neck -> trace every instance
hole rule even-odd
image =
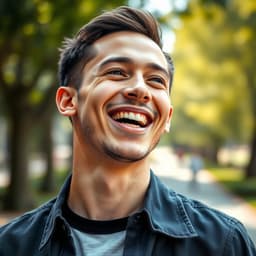
[[[69,207],[76,213],[90,219],[107,220],[125,217],[140,209],[142,206],[146,191],[149,184],[150,177],[149,164],[147,159],[141,160],[134,163],[122,163],[115,161],[109,161],[113,164],[107,164],[99,159],[96,161],[92,161],[92,159],[83,159],[81,163],[81,157],[74,159],[73,173],[68,201]]]

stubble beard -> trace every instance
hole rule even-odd
[[[155,148],[158,144],[160,140],[160,137],[156,142],[143,153],[136,156],[135,154],[135,156],[131,154],[127,153],[124,154],[120,153],[118,149],[113,149],[109,146],[105,144],[103,146],[103,150],[105,154],[114,160],[125,163],[131,163],[139,161],[146,158]]]
[[[98,149],[98,150],[102,152],[107,156],[116,161],[126,163],[133,163],[144,159],[155,149],[158,144],[160,140],[160,137],[155,140],[152,143],[145,152],[139,153],[136,155],[133,154],[128,152],[124,153],[121,152],[120,147],[121,146],[116,147],[113,145],[109,145],[109,143],[105,142],[104,141]],[[84,135],[88,144],[92,146],[97,147],[93,140],[94,135],[92,127],[86,126],[84,130]]]

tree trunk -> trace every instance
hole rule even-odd
[[[206,147],[205,152],[203,152],[204,156],[213,164],[218,164],[218,153],[220,149],[223,144],[223,139],[215,133],[213,132],[211,132],[209,136],[211,136],[212,140],[212,144],[211,142],[210,145]]]
[[[245,169],[245,178],[248,179],[246,178],[256,177],[256,100],[255,102],[256,96],[256,84],[255,86],[256,81],[254,72],[249,72],[253,70],[249,69],[247,73],[246,71],[247,83],[247,85],[249,89],[250,100],[252,109],[253,119],[253,126],[251,139],[250,150],[250,158],[248,164]]]
[[[256,177],[256,119],[255,119],[253,132],[252,137],[251,143],[250,158],[247,166],[246,167],[245,172],[246,170],[245,176],[246,180],[247,178]]]
[[[10,210],[21,211],[29,209],[33,206],[33,198],[30,187],[29,180],[28,166],[29,156],[29,140],[31,128],[32,125],[29,123],[29,119],[27,115],[19,112],[23,110],[18,111],[14,110],[13,112],[11,109],[9,119],[9,136],[8,140],[9,158],[9,165],[8,163],[10,174],[10,184],[7,190],[4,200],[4,210]]]
[[[55,189],[54,171],[53,154],[53,146],[52,129],[53,115],[49,114],[46,120],[43,125],[44,125],[43,136],[42,149],[46,159],[46,170],[42,183],[41,188],[40,188],[42,192],[53,192]]]

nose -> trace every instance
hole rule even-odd
[[[133,83],[133,86],[127,86],[123,91],[124,96],[129,99],[137,101],[141,103],[146,103],[150,101],[152,97],[151,93],[148,87],[144,82],[145,81],[139,81],[134,85]],[[132,82],[131,80],[130,82]]]

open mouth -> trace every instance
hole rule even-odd
[[[139,113],[130,111],[115,111],[110,113],[111,118],[117,122],[125,124],[131,126],[135,127],[139,127],[143,128],[147,126],[152,123],[152,118],[147,115],[143,113]]]

